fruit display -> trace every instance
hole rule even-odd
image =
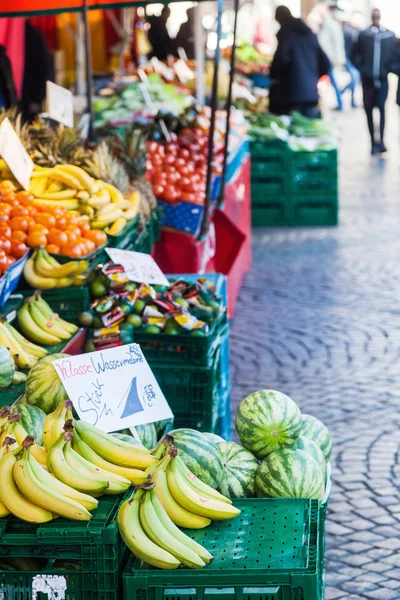
[[[15,365],[13,357],[11,353],[6,346],[0,344],[0,389],[4,389],[12,385],[15,373]]]
[[[2,348],[2,355],[3,359],[8,366],[10,363],[7,354],[4,353],[4,349],[11,355],[15,364],[15,368],[27,370],[31,368],[42,358],[47,355],[47,350],[40,346],[35,344],[30,340],[26,339],[15,327],[6,321],[2,321],[0,324],[0,348]],[[18,372],[12,375],[14,376],[18,374]]]
[[[25,281],[34,289],[39,290],[43,290],[69,287],[75,285],[82,285],[86,280],[84,273],[90,264],[85,260],[72,260],[66,263],[61,264],[44,249],[38,249],[33,252],[24,265],[23,273]]]
[[[245,498],[254,497],[255,493],[255,475],[258,468],[258,462],[253,454],[235,442],[228,442],[222,441],[216,443],[217,448],[221,455],[223,466],[223,477],[219,484],[219,489],[224,496],[231,498]]]
[[[322,452],[327,462],[329,460],[332,450],[332,442],[331,437],[327,428],[322,422],[312,415],[304,414],[302,416],[302,421],[300,435],[309,438],[315,442]]]
[[[94,299],[89,310],[80,315],[81,325],[92,328],[85,347],[86,351],[115,346],[119,343],[131,343],[139,334],[170,335],[206,336],[215,321],[225,310],[211,283],[204,278],[199,278],[195,284],[188,283],[183,280],[177,280],[168,287],[157,285],[152,286],[130,281],[126,276],[122,266],[108,263],[93,270],[90,275],[88,281],[91,294]]]
[[[29,372],[26,384],[25,397],[27,405],[28,404],[37,406],[47,414],[51,413],[59,406],[60,402],[68,397],[64,387],[53,365],[53,361],[68,355],[60,353],[49,355],[39,360]]]
[[[19,330],[30,342],[34,342],[43,346],[55,346],[71,339],[78,330],[77,326],[62,319],[52,310],[48,303],[44,300],[40,294],[36,294],[27,300],[17,312],[17,319]]]

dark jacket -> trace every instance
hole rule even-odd
[[[320,77],[328,73],[331,66],[328,58],[321,48],[315,35],[311,30],[302,20],[293,18],[287,23],[283,25],[277,35],[278,45],[270,70],[270,75],[273,81],[270,93],[270,111],[278,114],[289,113],[301,104],[316,105],[319,99],[317,85]]]
[[[182,24],[176,37],[176,48],[183,47],[188,59],[190,60],[195,58],[195,50],[194,27],[194,9],[190,8],[187,12],[187,21]]]
[[[400,40],[396,40],[396,44],[394,56],[394,59],[391,66],[391,71],[396,74],[399,78],[398,84],[396,101],[399,106],[400,104]]]
[[[361,32],[351,54],[351,61],[363,76],[376,81],[387,78],[392,69],[392,65],[395,58],[396,46],[396,38],[394,33],[382,27],[379,28],[372,26]]]
[[[9,59],[6,53],[6,48],[0,44],[0,93],[4,101],[5,107],[7,109],[16,104],[17,100],[17,95],[12,73],[11,64]]]
[[[160,60],[166,60],[169,54],[175,55],[175,46],[169,35],[166,25],[166,21],[162,17],[154,16],[150,16],[146,18],[151,28],[147,31],[149,43],[152,45],[152,50],[149,56],[158,58]]]
[[[52,58],[48,50],[43,36],[39,29],[33,25],[28,21],[25,22],[25,59],[23,81],[21,106],[24,118],[27,120],[33,118],[41,110],[41,106],[46,97],[46,82],[53,78]],[[33,108],[35,104],[38,108]]]
[[[354,46],[357,44],[358,38],[360,34],[360,30],[354,27],[350,24],[344,24],[343,28],[345,47],[346,59],[351,62],[351,57],[353,52]]]

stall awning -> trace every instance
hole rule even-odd
[[[0,0],[0,17],[21,16],[30,16],[48,14],[54,14],[82,10],[83,0],[4,0]],[[153,0],[87,0],[88,9],[122,8],[145,5],[155,1]],[[168,0],[160,0],[160,3],[166,4]]]

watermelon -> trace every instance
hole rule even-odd
[[[157,444],[157,434],[156,429],[154,423],[150,423],[148,424],[135,426],[135,427],[131,429],[135,429],[137,434],[143,445],[148,449],[153,449]]]
[[[46,415],[43,410],[33,405],[27,405],[19,403],[13,406],[13,412],[18,412],[21,416],[21,423],[28,434],[29,435],[34,436],[38,444],[42,445],[43,440],[42,439],[43,426]]]
[[[315,442],[311,439],[304,436],[300,436],[296,443],[295,448],[303,451],[310,456],[323,467],[324,470],[326,470],[326,461],[324,455],[320,449]]]
[[[329,460],[332,449],[332,440],[328,429],[320,420],[313,416],[307,414],[303,414],[302,418],[301,431],[300,435],[304,436],[313,440],[322,451],[327,461]]]
[[[10,386],[12,383],[15,371],[15,365],[14,360],[11,354],[8,349],[4,346],[0,344],[0,389],[4,389]]]
[[[223,476],[218,490],[227,497],[232,498],[247,498],[254,497],[255,493],[255,475],[258,468],[258,461],[250,452],[235,442],[224,442],[216,444],[221,456],[224,468]]]
[[[26,385],[26,398],[27,404],[38,406],[47,414],[55,411],[62,400],[69,398],[53,364],[53,361],[62,358],[69,356],[61,353],[46,356],[38,361],[29,372]]]
[[[217,489],[222,479],[224,470],[220,453],[214,443],[206,438],[202,433],[191,429],[178,429],[170,432],[174,437],[174,445],[179,449],[179,454],[189,469],[201,480],[215,489]]]
[[[122,433],[116,432],[118,433],[112,433],[111,435],[116,438],[131,444],[139,446],[140,445],[141,445],[132,435],[124,434],[126,433]]]
[[[215,444],[217,444],[225,441],[221,436],[211,433],[207,432],[203,432],[202,435],[204,436]]]
[[[283,449],[279,449],[267,456],[258,467],[255,478],[255,491],[257,497],[288,498],[305,498],[322,500],[324,494],[325,472],[324,468],[318,463],[308,454],[302,450]]]
[[[172,416],[172,418],[159,421],[155,422],[154,425],[156,429],[157,436],[157,440],[159,440],[173,429],[174,422],[174,418]]]
[[[288,447],[293,447],[300,434],[301,424],[301,414],[300,410],[293,400],[281,392],[266,390],[253,393],[241,402],[236,417],[236,428],[241,444],[258,458],[263,458],[279,448]]]

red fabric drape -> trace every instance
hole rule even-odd
[[[53,51],[57,50],[57,40],[56,17],[53,15],[44,15],[30,18],[32,25],[39,29],[42,34],[47,46],[49,51]]]
[[[24,65],[25,45],[25,18],[0,18],[0,44],[6,47],[8,56],[10,60],[12,68],[14,80],[16,87],[18,96],[20,97],[22,90],[22,85]]]

